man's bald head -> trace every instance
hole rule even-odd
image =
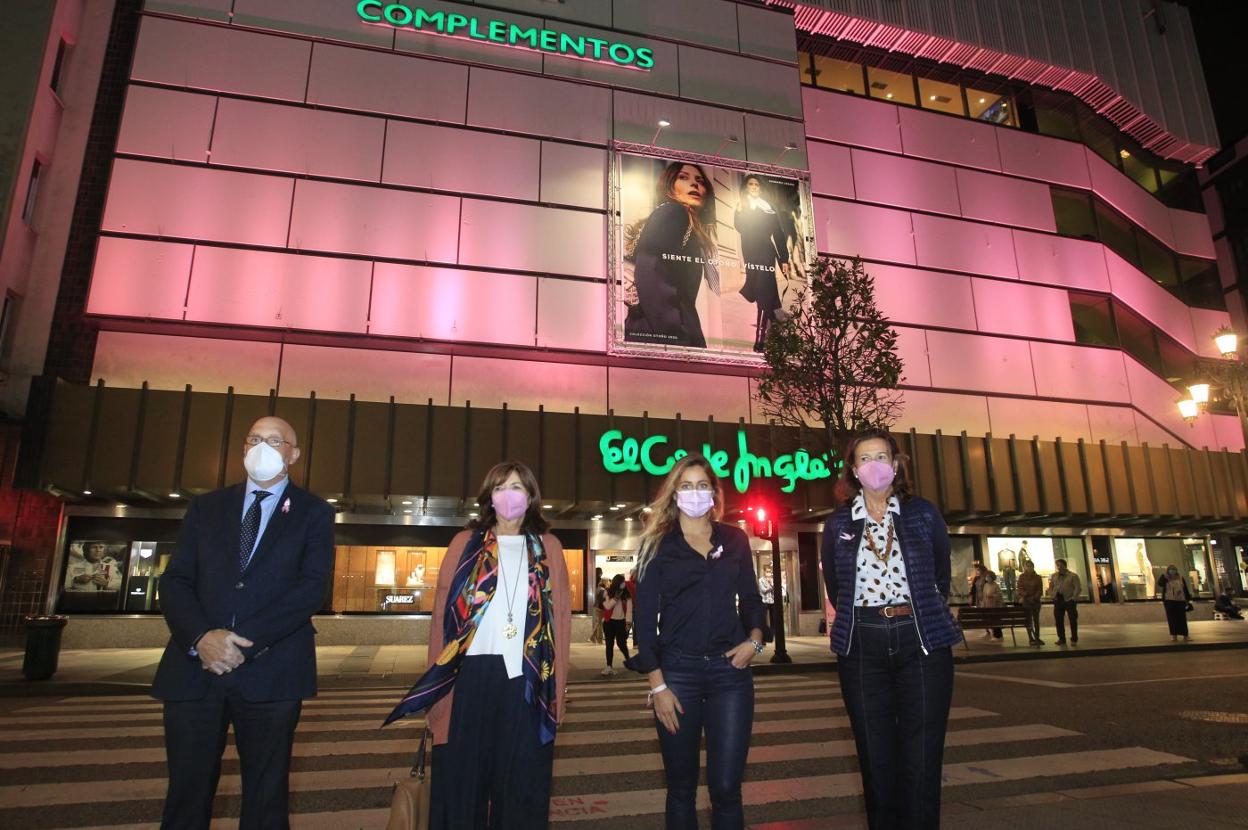
[[[286,467],[290,467],[297,461],[301,454],[297,443],[298,439],[293,427],[286,420],[273,416],[259,418],[251,427],[244,442],[244,455],[256,445],[262,442],[266,443],[283,457]]]

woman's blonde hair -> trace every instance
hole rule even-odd
[[[679,526],[679,509],[677,505],[676,496],[682,476],[691,467],[697,467],[703,470],[712,486],[714,502],[710,515],[711,521],[719,521],[723,512],[723,493],[720,480],[705,457],[698,455],[689,455],[678,460],[661,485],[656,496],[649,506],[649,512],[642,538],[636,566],[638,582],[644,578],[645,571],[657,552],[659,543],[664,536]]]

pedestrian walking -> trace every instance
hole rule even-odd
[[[942,762],[954,677],[952,646],[963,639],[947,605],[950,586],[950,543],[943,517],[930,502],[913,495],[908,467],[893,436],[882,429],[856,433],[843,456],[846,462],[838,489],[847,502],[825,521],[821,557],[828,597],[837,609],[830,642],[836,655],[841,691],[852,726],[862,777],[869,826],[874,830],[939,827]]]
[[[624,664],[627,669],[630,665],[630,657],[627,642],[629,629],[633,621],[633,604],[632,595],[626,585],[625,575],[616,573],[606,591],[603,609],[603,629],[605,637],[606,667],[601,671],[602,676],[614,676],[613,655],[617,645],[624,660]]]
[[[547,531],[538,484],[528,466],[504,461],[487,472],[477,498],[478,517],[452,539],[440,570],[433,608],[426,671],[386,720],[386,724],[412,713],[428,709],[427,722],[433,737],[429,830],[535,830],[548,826],[555,731],[563,716],[569,657],[570,613],[568,576],[560,542]]]
[[[601,644],[604,640],[603,621],[603,605],[605,601],[607,584],[602,577],[602,568],[595,568],[594,592],[595,591],[592,613],[593,619],[593,626],[588,642]]]
[[[161,609],[171,634],[154,679],[151,695],[161,700],[169,782],[160,826],[173,830],[209,828],[229,726],[233,726],[241,776],[240,829],[288,827],[289,770],[294,737],[303,699],[315,696],[317,685],[315,634],[310,618],[322,607],[334,557],[334,511],[326,502],[290,482],[288,472],[301,456],[296,433],[288,422],[267,416],[253,423],[243,442],[246,481],[196,497],[188,505],[174,553],[160,580]]]
[[[1078,601],[1082,591],[1081,582],[1077,574],[1069,570],[1066,559],[1055,559],[1056,572],[1050,577],[1048,596],[1052,599],[1054,607],[1055,626],[1057,630],[1057,645],[1067,644],[1065,621],[1069,619],[1071,634],[1070,641],[1073,645],[1078,643]]]
[[[754,687],[750,664],[763,650],[770,633],[758,589],[748,537],[738,527],[718,521],[723,509],[722,486],[709,462],[700,456],[685,456],[672,468],[653,502],[638,557],[637,607],[635,612],[637,653],[632,665],[648,677],[667,784],[665,827],[669,830],[695,830],[701,742],[705,732],[707,763],[706,780],[711,802],[712,827],[718,830],[740,830],[744,825],[741,788],[752,730]]]
[[[1192,596],[1186,578],[1180,575],[1176,565],[1171,564],[1166,567],[1165,572],[1159,576],[1156,582],[1157,595],[1162,599],[1169,631],[1173,641],[1177,641],[1180,635],[1185,642],[1190,640],[1187,618],[1187,613],[1192,610],[1191,600]]]
[[[984,580],[981,586],[979,601],[979,608],[1004,608],[1004,600],[994,571],[986,570],[984,576]],[[1004,634],[1000,627],[986,629],[986,639],[1002,639]]]
[[[1027,625],[1030,645],[1037,646],[1045,645],[1040,636],[1040,613],[1043,591],[1043,585],[1041,577],[1036,573],[1033,562],[1029,559],[1022,563],[1022,570],[1017,581],[1017,604],[1027,612]]]

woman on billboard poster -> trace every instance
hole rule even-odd
[[[756,334],[753,350],[761,353],[768,329],[778,319],[775,313],[781,309],[781,300],[777,285],[775,270],[778,263],[786,282],[789,276],[788,240],[778,213],[763,196],[762,182],[758,176],[751,174],[742,179],[734,222],[741,239],[741,250],[745,273],[745,282],[739,293],[748,301],[756,304]]]
[[[714,189],[710,179],[700,165],[673,161],[664,168],[656,187],[658,205],[644,222],[632,253],[637,303],[630,306],[625,323],[625,338],[630,341],[706,348],[706,341],[696,306],[697,297],[704,277],[713,292],[719,294],[719,281],[714,262],[716,252],[715,231],[716,226]]]

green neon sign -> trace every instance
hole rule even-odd
[[[716,450],[708,443],[702,444],[702,452],[719,478],[730,478],[739,493],[745,494],[754,478],[779,478],[785,483],[780,488],[783,493],[792,493],[798,481],[814,481],[831,478],[833,464],[827,452],[816,456],[803,449],[773,458],[759,456],[750,451],[745,430],[738,430],[735,459],[727,450]],[[644,472],[653,476],[662,476],[670,472],[678,460],[689,454],[685,449],[676,449],[668,453],[665,446],[671,442],[666,435],[653,435],[642,440],[625,436],[621,430],[608,430],[600,436],[599,445],[603,466],[610,473]]]
[[[647,71],[654,67],[654,56],[651,48],[634,46],[627,43],[580,35],[574,35],[542,27],[528,27],[500,20],[491,20],[475,16],[440,11],[434,12],[400,3],[381,0],[359,0],[356,13],[363,22],[477,41],[500,46],[527,49]]]

